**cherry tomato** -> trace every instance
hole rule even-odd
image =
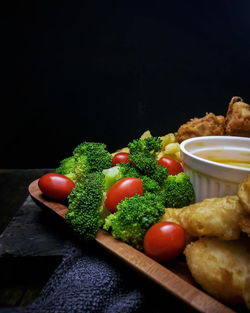
[[[116,154],[115,154],[112,159],[112,165],[114,166],[119,163],[129,163],[128,157],[129,159],[130,154],[126,152],[121,152]]]
[[[169,175],[177,175],[179,173],[184,171],[182,166],[181,163],[171,158],[164,156],[158,160],[158,164],[163,166],[167,168],[168,170]]]
[[[159,262],[164,262],[173,259],[179,255],[184,249],[185,245],[185,232],[183,228],[179,225],[175,223],[169,222],[158,222],[149,228],[145,235],[144,240],[144,250],[145,254]]]
[[[73,181],[67,177],[63,175],[55,173],[48,173],[42,176],[41,176],[38,182],[38,185],[43,194],[49,198],[56,201],[63,201],[67,200],[67,197],[71,192],[75,185]]]
[[[137,194],[142,195],[143,195],[143,185],[141,179],[132,177],[127,177],[118,181],[113,185],[111,187],[108,191],[106,195],[105,205],[108,210],[112,213],[116,211],[118,203],[119,203],[127,197],[128,198],[132,197]]]

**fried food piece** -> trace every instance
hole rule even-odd
[[[218,116],[212,113],[207,113],[204,117],[200,118],[194,118],[182,125],[181,125],[176,134],[176,138],[179,143],[180,143],[186,139],[202,136],[215,136],[224,135],[224,124],[225,120],[224,116],[218,115]]]
[[[246,306],[250,309],[250,264],[248,267],[248,273],[246,279],[245,285],[243,291],[243,295],[245,302]]]
[[[188,236],[195,237],[205,236],[216,237],[226,240],[233,240],[238,239],[241,231],[240,227],[238,223],[239,219],[243,214],[243,209],[240,203],[238,196],[229,196],[221,198],[214,198],[206,199],[200,202],[178,209],[169,208],[165,209],[165,213],[162,218],[162,221],[170,221],[181,225],[185,230]]]
[[[233,304],[245,302],[249,308],[249,297],[250,285],[249,281],[250,269],[249,265],[250,263],[250,241],[241,240],[231,241],[224,241],[216,239],[202,238],[188,245],[187,246],[184,252],[188,266],[193,277],[202,287],[206,291],[218,299],[227,303]]]
[[[250,238],[250,215],[244,215],[240,217],[238,224],[242,232],[246,233]]]
[[[245,212],[245,214],[241,216],[238,223],[240,228],[241,228],[242,232],[247,233],[250,238],[250,174],[239,184],[238,191],[238,196],[241,204]]]
[[[233,97],[230,102],[229,105],[225,121],[225,133],[226,135],[235,136],[250,137],[250,105],[244,102],[242,98],[238,97]]]
[[[250,213],[250,173],[240,184],[238,188],[238,196],[243,207],[247,213]]]

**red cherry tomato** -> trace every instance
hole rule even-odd
[[[175,223],[169,222],[158,222],[149,228],[145,235],[144,240],[144,250],[145,254],[159,262],[164,262],[173,259],[179,255],[184,249],[185,245],[185,232],[183,228],[179,225]]]
[[[71,192],[75,185],[73,181],[67,177],[63,175],[55,173],[48,173],[42,176],[41,176],[38,182],[38,185],[43,194],[47,197],[53,200],[58,201],[63,201],[67,200],[67,197]]]
[[[125,152],[121,152],[116,154],[115,154],[112,159],[112,165],[114,166],[119,163],[129,163],[128,157],[129,159],[130,154]]]
[[[127,197],[128,198],[132,197],[137,194],[142,195],[143,195],[143,185],[141,179],[132,177],[126,177],[116,182],[108,191],[106,195],[105,205],[108,210],[112,213],[116,211],[118,203],[119,203]]]
[[[158,164],[163,166],[167,168],[168,170],[169,175],[177,175],[179,173],[184,171],[182,166],[181,163],[171,158],[164,156],[158,160]]]

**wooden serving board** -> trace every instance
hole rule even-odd
[[[141,252],[126,244],[113,238],[108,232],[100,230],[95,239],[99,244],[110,251],[115,255],[158,284],[166,290],[174,295],[195,309],[203,313],[235,313],[235,311],[228,307],[193,285],[192,279],[186,265],[178,263],[175,266],[171,265],[168,267],[161,265]],[[68,209],[66,205],[48,200],[44,198],[41,191],[38,186],[38,180],[34,180],[29,186],[29,192],[34,201],[39,205],[50,209],[64,219]]]

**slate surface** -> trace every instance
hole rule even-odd
[[[31,182],[39,177],[45,173],[53,170],[50,169],[0,169],[0,233],[2,232],[11,220],[17,210],[22,204],[28,195],[28,186]]]
[[[0,266],[0,307],[7,306],[22,306],[30,304],[38,295],[54,271],[61,261],[64,239],[67,235],[67,228],[65,223],[49,212],[38,207],[28,195],[28,185],[43,174],[52,170],[49,169],[19,170],[12,169],[8,170],[0,170]]]
[[[0,236],[0,258],[5,257],[11,257],[50,256],[61,256],[64,240],[67,236],[67,226],[64,221],[53,214],[53,212],[47,212],[36,205],[29,195],[28,197],[18,211],[9,224]]]

